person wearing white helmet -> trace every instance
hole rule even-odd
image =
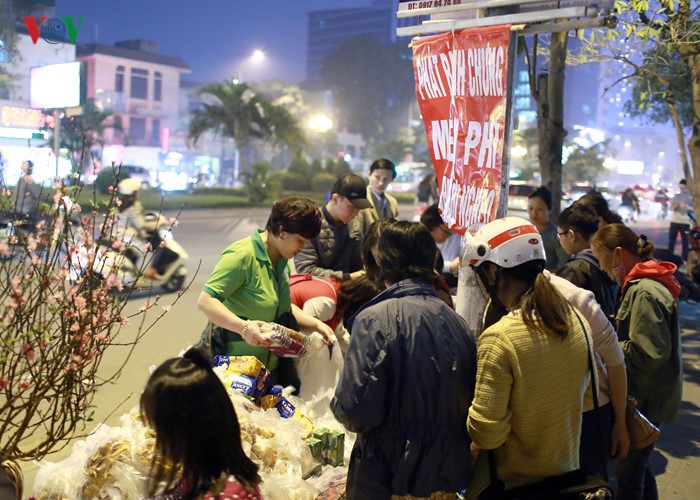
[[[143,256],[144,249],[149,240],[144,233],[145,224],[144,209],[137,197],[142,184],[137,180],[132,178],[127,178],[120,181],[117,187],[117,194],[120,201],[118,218],[114,231],[114,238],[118,241],[122,241],[131,247],[126,251],[130,253],[130,257],[137,265]],[[150,279],[156,279],[161,278],[155,267],[157,252],[151,260],[151,265],[143,271],[143,277]],[[158,247],[159,240],[150,242],[155,251]],[[140,252],[133,250],[133,246],[140,249]]]
[[[483,288],[493,301],[507,310],[508,314],[482,333],[477,344],[478,363],[475,396],[468,415],[467,428],[472,440],[473,449],[495,450],[497,474],[508,489],[537,482],[547,477],[559,475],[579,468],[579,441],[583,409],[583,398],[589,382],[588,351],[584,330],[590,331],[588,324],[544,275],[545,253],[541,236],[533,224],[521,218],[508,217],[489,223],[473,236],[467,237],[462,257],[475,271]]]

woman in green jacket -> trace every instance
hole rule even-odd
[[[639,409],[649,420],[658,425],[675,420],[680,408],[682,385],[682,364],[678,304],[676,300],[680,291],[680,285],[673,275],[677,266],[668,262],[658,262],[650,257],[655,246],[643,235],[639,236],[623,224],[609,224],[598,230],[591,239],[592,251],[606,273],[622,287],[622,297],[615,316],[616,330],[625,355],[629,394],[637,399]],[[654,447],[654,443],[641,450],[630,449],[628,456],[617,464],[617,474],[619,486],[618,499],[657,499],[658,494],[650,460]]]

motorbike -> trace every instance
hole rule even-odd
[[[673,273],[681,287],[679,300],[695,304],[700,303],[700,229],[695,218],[694,213],[691,212],[691,219],[693,223],[693,227],[687,232],[689,245],[689,253],[687,265],[683,271],[682,267],[684,263],[681,256],[673,254],[670,250],[663,248],[655,248],[654,253],[654,257],[660,260],[671,262],[677,265],[678,269]]]
[[[152,263],[159,273],[154,277],[146,277],[141,274],[139,254],[131,249],[120,251],[110,246],[95,269],[103,276],[107,276],[114,271],[125,287],[137,286],[145,290],[161,288],[167,292],[176,292],[182,288],[188,273],[186,262],[189,257],[186,250],[174,239],[170,222],[158,212],[145,212],[144,217],[146,222],[144,231],[147,238],[157,250]]]

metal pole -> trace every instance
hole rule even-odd
[[[56,163],[55,167],[56,173],[56,180],[59,176],[59,164],[60,142],[60,124],[61,120],[59,110],[55,110],[53,114],[54,116],[54,137],[53,150],[55,158]]]

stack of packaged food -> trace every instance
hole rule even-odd
[[[214,358],[214,370],[227,388],[239,420],[243,449],[259,466],[262,479],[261,490],[266,499],[285,500],[290,498],[312,500],[345,477],[347,459],[355,436],[343,432],[342,426],[333,418],[328,409],[328,396],[307,403],[287,394],[287,390],[271,384],[267,370],[260,361],[253,357],[226,357]],[[86,439],[76,443],[70,456],[61,462],[40,461],[34,484],[33,495],[38,499],[58,500],[80,498],[107,498],[140,499],[146,495],[146,483],[151,462],[155,452],[155,434],[141,420],[137,407],[122,417],[120,428],[100,424]],[[316,428],[305,414],[312,415],[317,424]]]

